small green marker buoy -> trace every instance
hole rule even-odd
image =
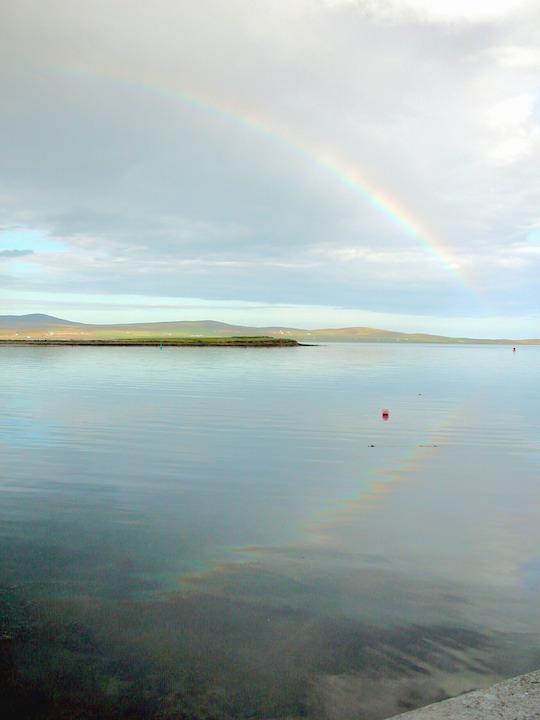
[[[163,348],[163,346],[161,342],[160,344],[160,350],[164,349]]]

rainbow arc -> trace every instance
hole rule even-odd
[[[339,183],[353,192],[379,215],[385,218],[402,234],[410,238],[461,288],[484,307],[485,301],[474,288],[456,256],[452,253],[451,249],[398,199],[377,186],[356,167],[351,167],[342,158],[318,146],[295,130],[245,108],[241,108],[224,99],[217,99],[195,90],[178,89],[159,80],[149,80],[120,73],[106,73],[73,66],[57,66],[53,68],[58,72],[82,77],[115,82],[180,103],[208,116],[212,116],[268,138],[284,146],[291,152],[319,168]]]

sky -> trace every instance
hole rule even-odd
[[[308,328],[360,326],[476,337],[540,338],[540,4],[535,0],[97,0],[0,0],[0,314],[47,313],[74,321],[98,323],[208,319],[253,326],[281,325]]]

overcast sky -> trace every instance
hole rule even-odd
[[[540,337],[540,2],[534,0],[11,0],[0,0],[0,314],[44,312],[84,323],[211,319],[248,325],[319,327],[359,325],[482,337]]]

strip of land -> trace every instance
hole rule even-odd
[[[287,338],[255,337],[244,337],[178,338],[153,339],[149,338],[113,339],[55,339],[45,338],[35,339],[0,339],[0,345],[47,346],[107,346],[124,347],[135,346],[168,347],[172,346],[179,347],[269,347],[289,347],[302,345],[295,340]]]

